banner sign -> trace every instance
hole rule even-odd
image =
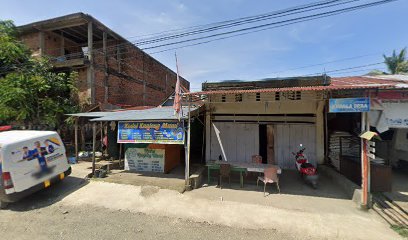
[[[164,173],[165,152],[165,149],[160,149],[138,148],[128,148],[125,153],[125,170],[141,171],[158,172]]]
[[[337,113],[346,112],[369,112],[370,110],[370,102],[369,98],[339,98],[337,99],[329,99],[329,112]]]
[[[377,128],[380,133],[386,131],[390,128],[408,128],[408,100],[400,99],[391,100],[379,99],[372,99],[372,108],[370,112],[370,121],[371,125]]]
[[[169,144],[184,144],[185,133],[181,123],[173,122],[118,122],[118,143],[146,143]]]

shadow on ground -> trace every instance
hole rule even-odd
[[[17,202],[9,204],[8,209],[14,211],[28,211],[43,208],[49,206],[58,202],[65,197],[83,187],[89,183],[89,181],[85,179],[72,176],[68,176],[62,181],[56,183],[48,188],[42,190],[26,197]]]
[[[311,185],[307,184],[300,176],[297,171],[293,170],[284,170],[279,177],[279,183],[280,189],[281,194],[292,195],[298,195],[305,196],[329,198],[342,199],[349,199],[346,193],[335,183],[330,179],[324,176],[320,175],[317,189],[312,188]],[[232,185],[228,185],[228,179],[224,179],[222,188],[227,189],[232,189],[236,190],[245,191],[263,192],[263,183],[259,181],[259,186],[256,185],[257,178],[258,174],[250,174],[244,177],[244,186],[242,189],[239,184],[239,175],[232,174],[231,179]],[[269,195],[278,194],[278,192],[275,184],[267,184],[266,189],[266,194]],[[213,186],[217,185],[216,174],[211,176],[211,181],[209,186]],[[205,179],[205,183],[207,183],[207,179]]]
[[[162,173],[146,172],[141,172],[118,170],[114,170],[105,178],[95,179],[101,181],[114,183],[131,185],[138,186],[152,186],[164,189],[174,190],[183,193],[185,189],[184,169],[181,165],[167,174]]]

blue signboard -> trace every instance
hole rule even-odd
[[[184,139],[185,135],[182,123],[174,122],[118,122],[118,143],[147,143],[170,144],[184,144]]]
[[[344,112],[369,112],[370,110],[370,99],[368,98],[341,98],[337,99],[330,99],[329,102],[329,112],[339,113]]]

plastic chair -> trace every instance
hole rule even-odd
[[[222,180],[223,176],[224,178],[228,177],[229,181],[229,184],[231,184],[230,178],[231,170],[231,165],[229,164],[220,164],[220,168],[219,183],[220,188],[222,188]]]
[[[271,167],[273,168],[266,168],[264,171],[264,176],[259,176],[257,180],[257,187],[260,180],[261,181],[264,183],[264,195],[265,197],[266,189],[266,184],[269,183],[276,183],[278,191],[280,194],[279,179],[277,171],[279,169]]]
[[[252,158],[252,163],[262,163],[262,156],[258,155],[253,155]]]

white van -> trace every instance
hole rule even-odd
[[[14,202],[32,193],[47,187],[54,183],[63,179],[71,173],[71,168],[68,163],[63,143],[58,133],[51,131],[14,130],[10,131],[0,132],[0,208],[4,208],[9,202]]]

